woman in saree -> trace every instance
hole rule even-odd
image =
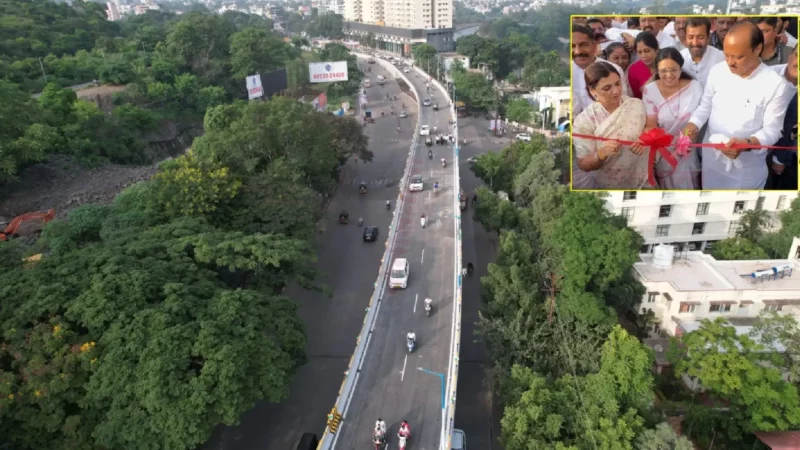
[[[634,47],[639,60],[629,66],[628,73],[628,81],[630,85],[632,95],[636,98],[641,99],[643,86],[649,81],[654,74],[655,70],[655,60],[659,47],[657,38],[649,32],[644,31],[638,34],[634,41]]]
[[[654,79],[643,88],[643,99],[646,109],[647,119],[645,131],[658,127],[674,137],[674,144],[694,112],[699,106],[703,93],[703,85],[681,69],[685,60],[675,48],[667,47],[658,52],[655,63],[657,68]],[[667,148],[679,162],[674,169],[664,158],[657,162],[655,170],[657,182],[661,189],[681,189],[690,190],[699,188],[700,163],[697,153],[690,148],[688,154],[682,157],[675,154],[675,147]]]
[[[595,101],[575,118],[573,129],[574,134],[591,135],[606,139],[602,140],[573,137],[573,153],[578,168],[577,175],[592,173],[593,188],[602,189],[626,189],[633,190],[647,188],[648,160],[639,146],[622,145],[618,140],[629,141],[637,141],[645,126],[646,118],[644,105],[641,100],[625,96],[620,76],[612,65],[604,61],[598,61],[588,66],[584,73],[586,85],[589,95]],[[576,188],[576,176],[573,172],[573,187]]]

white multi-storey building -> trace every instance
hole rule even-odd
[[[650,253],[656,244],[665,243],[676,245],[679,251],[686,250],[706,250],[714,242],[734,236],[740,227],[739,218],[744,211],[751,209],[762,209],[768,211],[774,217],[773,226],[778,226],[777,213],[788,208],[797,196],[797,192],[745,191],[690,191],[680,192],[658,191],[615,191],[606,193],[606,205],[611,212],[624,216],[630,226],[638,231],[645,239],[645,245],[641,253]]]
[[[362,0],[345,0],[344,5],[344,20],[348,21],[357,22],[364,22],[363,17],[363,9]],[[373,1],[371,0],[363,0],[366,1]]]
[[[652,310],[657,322],[651,331],[666,336],[680,336],[698,329],[701,320],[723,318],[735,326],[744,327],[751,326],[763,311],[774,311],[783,314],[800,315],[800,272],[796,272],[797,264],[796,256],[799,239],[795,239],[791,254],[794,259],[746,261],[717,261],[710,255],[695,251],[676,252],[672,245],[658,245],[652,254],[640,254],[641,262],[633,264],[637,279],[647,288],[637,312],[642,313]]]
[[[452,28],[453,24],[453,0],[345,0],[344,9],[344,20],[354,22],[359,22],[403,29],[429,29]]]

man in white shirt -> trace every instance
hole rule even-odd
[[[798,88],[797,87],[798,80],[797,75],[797,62],[798,48],[795,46],[789,57],[788,63],[786,64],[771,66],[767,66],[781,76],[786,83],[788,88],[791,92],[796,93]],[[790,67],[796,70],[786,70]]]
[[[578,114],[595,101],[589,97],[586,87],[584,76],[584,70],[590,65],[599,59],[596,55],[597,53],[597,44],[594,39],[594,34],[592,30],[586,27],[578,25],[573,25],[572,30],[572,118],[577,117]],[[622,81],[623,86],[627,86],[627,80],[624,72],[618,65],[608,62],[613,65],[619,74]]]
[[[663,31],[663,24],[659,17],[648,16],[644,17],[640,17],[641,31],[648,31],[655,35],[659,44],[659,49],[674,46],[675,40]]]
[[[702,148],[702,188],[707,190],[714,189],[764,189],[768,174],[765,159],[766,150],[757,148],[762,145],[772,145],[780,138],[787,107],[792,96],[781,77],[761,62],[759,57],[763,44],[763,35],[752,22],[742,21],[733,26],[724,40],[726,64],[719,64],[711,68],[700,105],[683,131],[692,139],[697,138],[698,130],[708,121],[708,130],[703,142],[708,143],[711,136],[720,135],[729,138],[726,151],[709,148]],[[753,145],[753,149],[731,149],[736,144]],[[731,167],[728,160],[738,160],[740,167],[735,164]]]
[[[711,23],[708,18],[696,17],[691,17],[686,22],[686,38],[687,48],[681,51],[684,61],[682,69],[691,75],[705,87],[709,72],[713,66],[726,60],[723,52],[709,45],[709,41],[711,34]]]
[[[675,41],[674,48],[680,52],[687,48],[686,41],[686,23],[689,18],[683,17],[675,17],[674,21],[670,23],[674,24],[674,35]]]

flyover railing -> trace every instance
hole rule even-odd
[[[337,432],[342,422],[347,420],[347,414],[360,374],[384,295],[395,243],[398,233],[398,225],[404,206],[405,187],[409,178],[417,146],[419,119],[414,127],[412,140],[403,175],[399,184],[399,192],[385,245],[385,249],[371,299],[365,315],[361,331],[356,339],[356,347],[350,361],[338,394],[336,402],[328,417],[328,422],[317,449],[322,450],[334,449],[339,436]],[[414,86],[406,76],[398,69],[383,59],[375,58],[376,62],[396,77],[403,79],[417,99],[417,119],[421,114],[421,106],[420,97]],[[369,55],[352,52],[359,57],[368,58]]]
[[[449,91],[432,76],[428,74],[418,67],[413,69],[422,76],[445,96],[449,104],[448,110],[452,124],[452,132],[455,142],[453,149],[453,160],[452,165],[454,177],[453,199],[455,248],[454,257],[454,299],[451,332],[451,343],[448,355],[449,359],[446,387],[446,396],[447,400],[442,419],[443,424],[440,445],[440,450],[450,450],[456,406],[456,395],[458,378],[461,335],[463,266],[462,249],[462,221],[460,205],[460,196],[461,190],[459,166],[460,143],[456,109],[454,99],[449,95]]]

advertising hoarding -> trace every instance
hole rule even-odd
[[[247,77],[246,84],[248,92],[248,96],[249,100],[251,100],[262,97],[264,93],[262,85],[261,78],[260,74],[255,74]]]
[[[348,74],[347,61],[337,61],[335,62],[331,62],[309,63],[309,74],[311,83],[334,82],[348,81]]]

